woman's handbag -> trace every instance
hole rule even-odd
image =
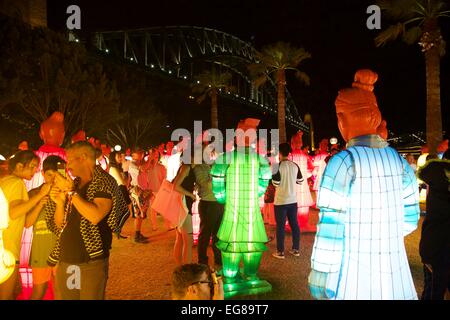
[[[183,202],[183,195],[178,192],[174,190],[174,184],[173,184],[167,180],[164,180],[161,185],[160,189],[156,194],[154,201],[153,199],[152,209],[160,214],[173,225],[180,226],[185,219],[188,213],[187,209]]]

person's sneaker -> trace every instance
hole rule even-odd
[[[300,254],[299,250],[298,250],[292,249],[294,250],[291,250],[288,252],[294,256],[299,257],[300,255]]]
[[[135,237],[136,238],[142,240],[147,240],[150,238],[146,236],[145,236],[140,232],[136,232]]]
[[[272,256],[278,259],[285,259],[285,256],[283,252],[277,252],[279,251],[272,253]]]
[[[135,237],[133,240],[134,243],[140,243],[145,244],[149,242],[147,239],[144,239],[139,237]]]

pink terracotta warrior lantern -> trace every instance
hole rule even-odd
[[[301,232],[315,232],[316,230],[315,225],[310,225],[308,221],[309,213],[309,208],[314,204],[309,187],[307,179],[312,176],[312,164],[310,159],[308,155],[304,153],[301,149],[303,145],[302,138],[303,132],[299,130],[291,139],[291,145],[292,151],[289,159],[296,163],[299,167],[304,179],[301,184],[297,185],[297,201],[298,207],[297,216]]]

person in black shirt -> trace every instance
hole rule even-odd
[[[115,211],[120,201],[120,206],[126,206],[114,178],[109,175],[98,166],[96,167],[95,150],[88,142],[78,142],[66,148],[67,156],[67,168],[76,179],[73,181],[60,175],[56,176],[55,183],[50,195],[56,206],[54,217],[54,223],[60,235],[59,246],[59,256],[50,255],[49,261],[58,262],[56,277],[56,284],[62,300],[93,299],[104,299],[106,283],[108,276],[109,254],[112,241],[112,230],[113,224],[110,223],[110,214],[115,203]]]
[[[429,186],[429,190],[426,201],[426,205],[427,213],[424,219],[422,227],[421,239],[419,245],[420,256],[424,265],[424,289],[421,300],[443,300],[446,290],[450,290],[450,160],[450,148],[444,155],[442,160],[433,159],[427,162],[418,172],[418,177]]]

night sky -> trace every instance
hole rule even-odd
[[[383,116],[387,120],[389,129],[396,134],[407,133],[425,129],[426,92],[424,59],[418,45],[408,46],[400,41],[391,43],[383,48],[376,48],[373,40],[379,31],[366,29],[367,16],[366,8],[375,1],[357,0],[346,0],[334,1],[328,0],[256,1],[252,0],[228,1],[168,0],[162,1],[96,1],[55,0],[48,2],[48,24],[52,29],[63,30],[65,26],[67,5],[78,4],[81,9],[81,27],[83,31],[111,30],[130,29],[144,27],[179,25],[188,25],[212,28],[229,33],[254,44],[257,49],[277,41],[286,41],[296,46],[303,47],[312,54],[312,59],[306,60],[302,68],[311,78],[311,86],[307,87],[292,77],[288,77],[288,89],[291,93],[302,117],[307,111],[312,114],[316,132],[316,140],[334,135],[340,137],[337,127],[334,105],[334,101],[338,90],[351,85],[354,72],[360,68],[371,68],[379,74],[379,79],[374,90]],[[441,95],[443,127],[448,133],[450,125],[450,49],[447,44],[447,54],[441,61]],[[450,19],[441,23],[444,39],[450,44]]]

